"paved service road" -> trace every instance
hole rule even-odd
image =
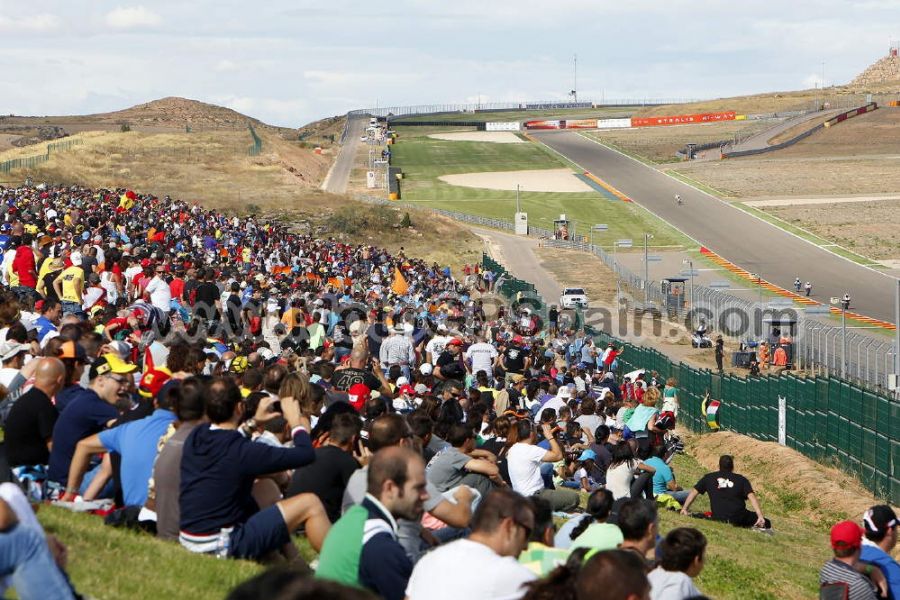
[[[368,122],[366,117],[350,119],[347,136],[342,145],[333,165],[322,185],[323,190],[336,194],[345,194],[356,155],[356,150]]]
[[[728,260],[751,272],[759,273],[762,278],[783,288],[792,289],[795,277],[812,282],[814,299],[827,303],[830,297],[838,297],[849,291],[853,299],[850,310],[864,315],[891,322],[895,320],[894,308],[896,280],[886,275],[858,265],[830,253],[637,161],[573,132],[531,132],[537,139],[586,170],[606,181],[639,204]],[[678,207],[674,199],[676,193],[682,197],[684,204]]]

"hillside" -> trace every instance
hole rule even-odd
[[[298,130],[268,125],[259,120],[227,108],[181,97],[167,97],[117,111],[84,115],[52,116],[0,116],[0,150],[27,145],[89,131],[117,132],[126,129],[147,133],[166,133],[210,131],[227,131],[246,132],[249,123],[261,134],[267,132],[288,140],[298,140]]]
[[[850,83],[849,87],[856,89],[868,91],[892,91],[896,92],[900,91],[900,57],[896,56],[887,56],[882,58],[867,68]]]

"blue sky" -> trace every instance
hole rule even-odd
[[[706,98],[811,87],[820,81],[823,60],[826,85],[845,83],[887,52],[890,40],[900,38],[900,0],[848,0],[731,2],[704,0],[635,0],[631,2],[506,0],[394,0],[382,3],[345,0],[242,0],[147,0],[137,3],[100,0],[0,0],[1,114],[81,114],[119,109],[165,96],[183,96],[227,106],[276,125],[294,126],[351,109],[382,105],[563,99],[572,87],[574,54],[578,56],[579,98]]]

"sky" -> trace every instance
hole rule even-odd
[[[755,0],[747,4],[713,0],[549,1],[525,0],[393,0],[379,3],[348,0],[144,0],[140,2],[96,0],[0,0],[0,114],[35,115],[84,114],[116,110],[168,96],[180,96],[226,106],[274,125],[294,127],[322,118],[368,107],[470,102],[564,100],[576,84],[579,99],[701,99],[820,86],[824,64],[825,85],[845,83],[887,52],[891,40],[900,39],[900,0]],[[573,59],[577,54],[577,85]]]

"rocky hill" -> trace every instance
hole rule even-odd
[[[880,90],[886,88],[900,88],[900,57],[894,56],[886,56],[870,66],[853,80],[848,86],[852,88],[866,90]]]

